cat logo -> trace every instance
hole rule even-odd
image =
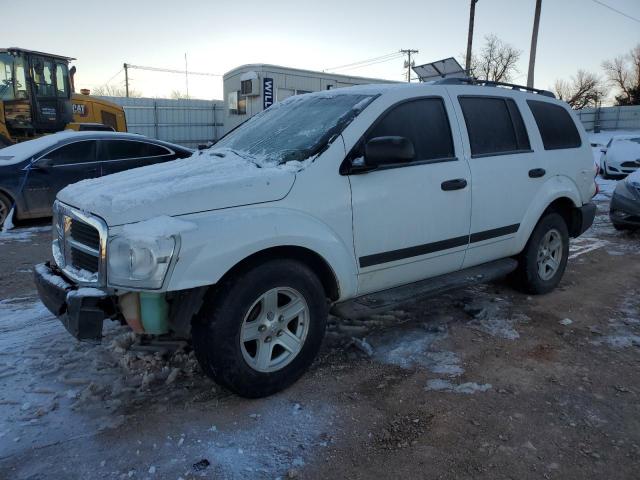
[[[73,106],[73,113],[74,115],[78,115],[82,117],[84,117],[88,115],[87,109],[85,104],[78,104],[74,103]]]

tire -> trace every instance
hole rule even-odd
[[[612,222],[612,224],[615,230],[620,231],[624,231],[628,229],[627,227],[622,224],[616,222]]]
[[[516,287],[527,293],[534,294],[544,294],[550,292],[558,285],[565,271],[569,252],[569,237],[567,225],[561,215],[551,212],[541,218],[532,233],[525,248],[518,258],[519,266],[512,276]],[[555,248],[549,248],[549,240]],[[554,239],[560,240],[559,246]]]
[[[603,164],[601,168],[602,172],[601,174],[601,178],[607,180],[611,178],[607,172],[606,162],[603,162]]]
[[[13,204],[11,200],[6,196],[0,192],[0,229],[1,229],[7,216],[9,213]]]
[[[267,261],[230,278],[209,292],[192,325],[192,338],[195,354],[204,372],[218,383],[243,397],[256,398],[267,396],[282,390],[294,383],[310,367],[320,348],[325,332],[328,310],[324,289],[318,277],[305,265],[293,260],[283,259]],[[286,307],[293,308],[296,304],[301,313],[287,313]],[[263,356],[259,355],[260,350],[267,353]],[[283,344],[289,344],[289,351]]]

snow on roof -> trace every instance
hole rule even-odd
[[[109,132],[103,131],[84,131],[80,132],[72,130],[67,130],[36,138],[28,141],[22,142],[0,149],[0,166],[6,166],[21,162],[37,154],[43,150],[72,138],[78,138],[89,137],[94,138],[120,136],[126,138],[141,138],[141,136],[134,134]]]

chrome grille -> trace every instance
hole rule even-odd
[[[81,250],[72,246],[70,250],[71,262],[73,266],[79,269],[87,271],[91,273],[97,273],[99,270],[99,257]]]
[[[83,222],[76,220],[72,220],[70,230],[70,236],[76,241],[91,248],[96,251],[99,251],[100,241],[100,236],[97,229]]]
[[[105,286],[105,260],[107,228],[101,219],[84,213],[57,201],[54,205],[54,234],[53,251],[55,261],[68,277],[82,285]]]

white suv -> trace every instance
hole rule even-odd
[[[328,311],[343,317],[363,316],[455,287],[510,274],[516,284],[530,293],[546,293],[558,285],[567,264],[569,237],[580,236],[591,224],[595,215],[593,159],[585,132],[567,105],[543,91],[477,85],[472,81],[445,80],[428,84],[355,87],[297,96],[272,106],[227,135],[211,149],[198,152],[193,157],[77,183],[61,191],[54,207],[54,263],[37,265],[35,278],[42,301],[78,339],[100,339],[105,316],[128,324],[137,333],[190,337],[203,370],[218,382],[247,398],[268,395],[289,386],[310,366],[322,343]]]

